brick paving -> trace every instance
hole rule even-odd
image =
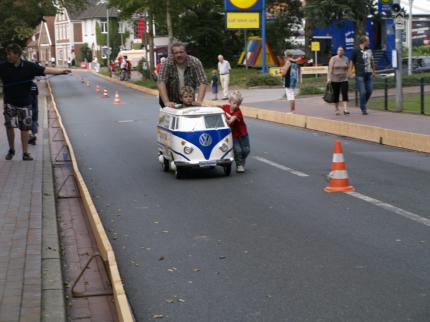
[[[22,161],[22,154],[19,131],[17,131],[15,140],[16,154],[13,160],[7,161],[3,158],[8,149],[4,130],[2,126],[0,140],[0,322],[7,322],[23,321],[27,322],[40,321],[41,312],[42,274],[41,256],[42,248],[42,183],[43,161],[43,144],[29,147],[29,151],[35,159],[34,161]],[[40,128],[39,138],[43,136],[43,129]],[[0,115],[0,123],[3,124],[3,115]]]
[[[80,198],[57,198],[56,202],[62,240],[62,254],[63,282],[60,266],[54,263],[60,259],[55,241],[57,237],[55,210],[52,210],[53,217],[49,217],[45,209],[49,203],[46,198],[52,198],[52,209],[54,209],[53,189],[57,189],[66,176],[70,174],[70,165],[60,166],[55,159],[64,144],[57,132],[58,128],[50,128],[46,134],[42,126],[45,115],[44,103],[47,92],[42,81],[39,85],[40,94],[39,99],[39,132],[36,146],[29,146],[29,150],[35,161],[22,161],[22,154],[19,131],[16,129],[15,147],[16,153],[14,159],[10,161],[4,160],[8,147],[4,129],[0,129],[0,322],[59,322],[64,321],[64,304],[61,297],[66,296],[68,321],[117,322],[115,308],[112,296],[73,298],[70,287],[90,256],[98,250],[83,209]],[[77,291],[111,289],[102,261],[98,259],[90,264],[77,287]],[[53,161],[56,187],[46,188],[44,179],[49,171],[46,167],[46,161]],[[76,196],[77,193],[73,178],[69,178],[61,191],[60,196]],[[47,152],[48,146],[43,144],[49,133],[51,140],[51,156]],[[3,124],[3,115],[0,114],[0,124]],[[66,285],[64,294],[62,284]],[[55,114],[50,111],[49,117]]]

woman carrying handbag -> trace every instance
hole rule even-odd
[[[329,62],[327,83],[332,86],[333,94],[333,102],[335,105],[335,111],[336,115],[340,115],[339,105],[339,101],[340,93],[342,93],[343,109],[343,114],[346,115],[351,114],[348,110],[348,73],[350,62],[348,58],[344,54],[344,50],[341,46],[337,50],[337,55],[332,57]]]

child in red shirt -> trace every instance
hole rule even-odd
[[[241,111],[240,106],[243,100],[242,94],[237,90],[232,92],[229,96],[229,104],[221,105],[226,115],[227,122],[231,129],[233,138],[233,145],[234,157],[236,165],[236,172],[241,173],[245,172],[245,167],[246,159],[250,151],[250,147],[249,138],[246,125]]]

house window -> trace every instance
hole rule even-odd
[[[107,34],[107,22],[101,22],[101,33]]]
[[[118,29],[118,33],[123,34],[125,33],[125,27],[126,27],[124,22],[122,21],[120,21],[119,24]]]

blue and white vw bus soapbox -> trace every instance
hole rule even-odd
[[[204,107],[200,106],[186,107],[177,106],[176,108],[167,107],[160,109],[160,113],[157,130],[157,138],[159,154],[159,160],[164,171],[174,170],[176,178],[181,178],[184,168],[212,168],[216,166],[223,167],[225,176],[230,175],[233,159],[233,142],[230,128],[227,124],[224,112],[221,108],[215,107]]]

